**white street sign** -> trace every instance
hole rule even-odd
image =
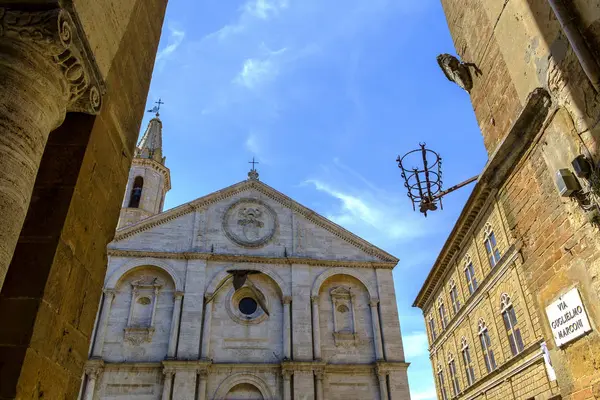
[[[583,304],[577,288],[573,288],[546,307],[546,312],[554,337],[556,345],[559,347],[579,337],[592,330]]]

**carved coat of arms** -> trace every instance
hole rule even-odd
[[[238,213],[239,216],[238,223],[242,228],[243,235],[250,241],[254,241],[260,238],[260,229],[265,226],[261,219],[263,213],[259,208],[249,207],[242,207]]]
[[[269,241],[275,232],[277,222],[275,212],[265,203],[257,199],[244,198],[237,201],[228,208],[223,217],[223,227],[227,236],[236,243],[245,247],[258,247],[263,245]]]

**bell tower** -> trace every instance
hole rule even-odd
[[[150,121],[145,132],[135,150],[130,171],[117,229],[123,228],[162,212],[166,194],[170,189],[170,171],[165,165],[166,158],[162,154],[162,122],[159,117],[159,108],[162,103],[159,99],[158,106],[149,111],[157,113]]]

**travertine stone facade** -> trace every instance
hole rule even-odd
[[[0,200],[0,318],[3,322],[0,326],[0,399],[71,399],[77,397],[106,268],[106,244],[113,238],[123,193],[144,108],[167,0],[0,0]]]
[[[600,374],[597,366],[600,361],[600,337],[597,330],[600,319],[600,285],[597,278],[600,268],[600,241],[598,235],[598,206],[597,185],[600,131],[600,102],[597,95],[600,85],[600,0],[442,0],[458,55],[469,67],[473,80],[470,96],[490,159],[415,302],[425,313],[426,321],[432,313],[436,329],[441,329],[437,308],[440,300],[448,304],[450,279],[464,281],[465,252],[473,259],[475,277],[495,284],[480,287],[462,307],[475,304],[467,320],[474,342],[479,334],[477,316],[482,314],[500,372],[511,369],[513,365],[526,365],[528,358],[537,355],[537,361],[515,372],[509,386],[499,371],[487,375],[481,356],[473,354],[476,380],[472,390],[461,389],[459,396],[499,396],[511,398],[544,397],[556,393],[556,382],[562,397],[582,400],[600,397]],[[587,334],[560,346],[556,344],[545,309],[573,289],[577,290],[592,328]],[[450,321],[448,328],[431,344],[435,374],[440,363],[449,397],[452,392],[447,355],[452,351],[457,361],[462,334],[462,325]],[[568,197],[560,197],[554,182],[558,169],[574,170],[571,163],[580,154],[588,158],[592,178],[577,178],[581,190]],[[488,272],[485,265],[488,256],[478,226],[489,219],[496,236],[501,259],[512,253],[519,254],[514,262],[506,260]],[[501,296],[510,297],[525,349],[511,358],[508,333],[500,314],[506,303]],[[542,363],[536,344],[545,343],[548,349],[547,361]],[[543,365],[551,363],[557,380],[552,382],[550,368],[545,371],[549,381],[546,385]],[[493,204],[501,223],[494,221],[485,204]],[[456,350],[445,347],[451,336],[457,337]],[[466,379],[465,367],[459,363],[461,379]],[[475,257],[474,245],[482,260]],[[464,297],[466,284],[460,283]]]
[[[168,211],[156,214],[119,229],[109,248],[109,258],[102,305],[99,312],[82,395],[84,399],[192,399],[409,399],[408,383],[391,271],[397,259],[297,203],[258,180],[257,171],[251,171],[249,179]],[[253,270],[244,286],[234,290],[230,271]],[[130,186],[143,167],[149,170],[154,166],[136,161],[132,170]],[[147,190],[144,183],[140,206],[147,196],[163,196],[163,191]],[[265,309],[255,302],[263,297]],[[241,302],[250,302],[250,309],[244,309]]]

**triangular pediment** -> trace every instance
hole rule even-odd
[[[366,262],[398,263],[398,259],[269,186],[257,180],[249,179],[212,193],[117,231],[108,249],[172,253],[177,252],[267,257]]]

